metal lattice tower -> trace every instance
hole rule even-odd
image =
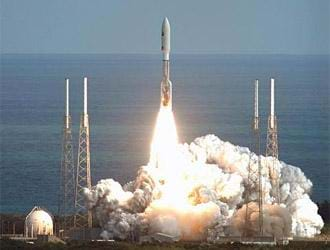
[[[76,185],[75,202],[75,206],[76,210],[74,218],[74,224],[75,228],[92,228],[92,215],[91,211],[86,208],[84,194],[84,188],[91,188],[90,160],[90,153],[89,130],[89,124],[87,110],[87,79],[85,76],[84,81],[84,111],[81,117],[80,123],[79,142],[78,157],[76,177]]]
[[[275,203],[279,204],[281,201],[280,197],[279,184],[279,180],[280,174],[275,166],[276,163],[278,158],[278,145],[277,124],[277,119],[275,113],[275,91],[274,80],[275,79],[271,78],[271,107],[270,114],[268,118],[267,142],[266,151],[266,156],[270,156],[273,157],[273,164],[271,173],[272,185],[272,190],[273,196],[275,199]]]
[[[73,227],[73,218],[75,210],[74,207],[75,195],[75,172],[73,154],[72,131],[71,121],[71,117],[69,113],[69,79],[66,79],[66,100],[64,120],[63,131],[62,152],[62,156],[60,174],[60,184],[59,201],[58,214],[60,219],[59,232],[64,236],[66,236],[68,231]]]
[[[257,157],[255,158],[250,157],[248,168],[248,178],[246,192],[246,201],[245,230],[244,235],[247,237],[256,236],[254,231],[252,229],[253,227],[251,219],[251,213],[258,213],[258,230],[257,235],[262,236],[263,234],[263,195],[261,174],[260,153],[260,141],[259,118],[258,95],[258,88],[259,82],[256,78],[254,86],[255,86],[254,105],[254,115],[252,121],[252,139],[251,148],[255,150]],[[253,206],[252,202],[257,203],[257,206]]]

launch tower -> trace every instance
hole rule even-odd
[[[63,236],[67,236],[67,231],[73,227],[74,204],[75,198],[74,196],[75,192],[75,174],[73,154],[72,131],[71,121],[71,117],[69,111],[69,79],[65,79],[66,91],[65,113],[64,118],[63,133],[62,150],[62,154],[60,174],[60,183],[59,202],[58,213],[60,220],[59,231]]]
[[[266,151],[266,156],[269,156],[273,157],[273,165],[271,173],[273,195],[275,199],[274,201],[279,204],[281,200],[280,201],[279,180],[279,176],[280,174],[276,167],[275,168],[276,161],[278,158],[278,146],[277,125],[277,119],[275,113],[275,82],[273,78],[271,78],[271,101],[270,114],[268,118],[267,142]]]
[[[259,118],[259,111],[258,98],[259,82],[256,78],[254,85],[254,115],[252,119],[252,139],[251,148],[256,152],[256,157],[250,159],[248,169],[248,179],[246,195],[246,207],[245,230],[244,235],[247,237],[253,236],[257,233],[258,236],[263,236],[263,195],[261,174],[260,153],[260,141]],[[253,227],[251,219],[251,213],[258,213],[257,230],[259,231],[255,232],[252,229]],[[252,202],[258,203],[254,207]],[[253,196],[254,193],[257,196]]]
[[[81,116],[80,124],[79,141],[78,158],[76,176],[75,210],[74,223],[75,228],[92,228],[92,216],[91,211],[88,210],[85,205],[85,201],[83,193],[85,188],[91,188],[90,160],[90,152],[89,129],[89,123],[87,111],[87,77],[84,77],[84,110]]]

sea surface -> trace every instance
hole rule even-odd
[[[89,100],[88,107],[91,135],[91,163],[92,185],[102,178],[114,178],[123,184],[133,179],[139,167],[148,161],[150,144],[159,104],[161,73],[161,55],[78,55],[60,55],[7,54],[1,56],[1,111],[0,128],[1,148],[0,175],[1,189],[0,212],[26,213],[35,205],[43,206],[53,212],[57,212],[64,103],[64,78],[70,78],[71,102],[75,157],[77,152],[79,121],[83,103],[83,76],[88,76]],[[314,201],[330,200],[329,100],[330,68],[330,56],[246,55],[173,55],[171,63],[171,79],[173,83],[173,105],[179,136],[181,142],[191,142],[194,138],[212,133],[227,141],[244,146],[250,146],[250,132],[253,103],[254,79],[258,77],[260,88],[260,107],[262,138],[262,149],[264,153],[266,140],[266,124],[269,108],[270,77],[276,78],[276,109],[279,131],[279,155],[281,160],[301,168],[306,175],[314,184],[311,196]]]

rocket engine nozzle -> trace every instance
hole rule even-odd
[[[164,107],[172,107],[172,82],[171,84],[170,80],[163,80],[161,83],[161,106]]]

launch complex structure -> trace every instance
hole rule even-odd
[[[257,78],[254,83],[254,115],[252,119],[251,134],[251,150],[255,151],[257,158],[252,160],[251,153],[248,168],[248,175],[246,193],[246,205],[245,224],[244,237],[249,237],[253,236],[257,233],[258,236],[263,236],[263,195],[261,174],[260,153],[260,140],[259,117],[259,81]],[[251,215],[252,211],[253,213],[258,212],[258,223],[257,227],[258,231],[254,232],[250,229],[253,228],[251,219]],[[257,212],[251,202],[255,201],[252,195],[253,191],[257,193],[256,201],[257,203]]]
[[[61,234],[65,235],[67,231],[73,227],[73,216],[74,212],[75,186],[75,172],[73,152],[72,129],[71,116],[69,112],[69,79],[65,79],[66,93],[65,111],[63,128],[62,151],[61,169],[60,178],[60,186],[59,205],[59,209],[58,213],[60,216],[60,226]]]
[[[248,169],[248,174],[246,192],[246,197],[245,201],[246,205],[245,222],[245,226],[243,236],[246,237],[251,237],[255,236],[264,237],[263,220],[264,215],[263,208],[264,199],[263,194],[262,171],[260,160],[261,147],[260,142],[260,128],[259,123],[260,119],[259,114],[259,81],[257,78],[254,83],[254,115],[252,119],[251,134],[251,150],[254,150],[257,159],[250,157]],[[279,173],[275,166],[278,156],[277,124],[275,112],[275,82],[274,78],[270,78],[270,114],[268,118],[267,138],[266,145],[266,156],[272,157],[272,186],[274,199],[273,203],[280,204],[279,177]],[[258,213],[257,228],[257,232],[251,230],[253,226],[251,213]],[[252,202],[258,203],[256,207]],[[253,193],[258,195],[254,196],[253,197]]]
[[[277,123],[277,119],[275,113],[275,81],[272,77],[271,80],[271,98],[270,114],[268,118],[267,142],[266,149],[266,156],[270,156],[273,157],[272,177],[273,183],[272,181],[273,191],[273,196],[275,199],[275,203],[280,204],[281,200],[279,186],[279,180],[280,174],[275,167],[276,160],[278,159],[278,144]]]
[[[89,122],[87,110],[87,77],[84,78],[84,109],[80,121],[79,143],[78,156],[76,178],[75,201],[75,206],[76,210],[74,218],[74,228],[92,228],[92,216],[91,211],[86,209],[85,201],[84,196],[84,188],[91,189],[91,184],[90,161],[90,152],[89,129]]]
[[[67,237],[69,232],[71,229],[88,228],[92,228],[92,216],[91,211],[87,210],[83,194],[85,188],[91,188],[90,157],[89,123],[87,108],[87,77],[84,77],[84,107],[80,121],[79,142],[77,166],[74,168],[74,161],[71,116],[69,112],[69,79],[65,79],[66,89],[66,96],[64,122],[63,131],[62,152],[60,184],[59,208],[58,212],[60,220],[59,232],[63,237]]]
[[[69,79],[66,79],[66,99],[63,132],[60,191],[59,218],[61,218],[60,225],[60,231],[64,237],[67,237],[71,229],[81,229],[92,228],[92,212],[86,208],[84,194],[84,188],[91,189],[90,149],[89,130],[89,121],[87,109],[87,78],[84,76],[84,106],[80,121],[79,140],[77,163],[76,170],[74,166],[72,131],[71,117],[69,111]],[[254,83],[254,114],[252,118],[251,135],[251,150],[256,154],[250,153],[250,158],[248,166],[248,175],[245,193],[245,227],[242,236],[253,240],[264,236],[263,221],[264,214],[263,209],[264,198],[263,193],[262,172],[260,160],[261,146],[260,146],[259,87],[259,81],[257,78]],[[274,79],[271,77],[270,111],[268,122],[266,156],[272,156],[273,166],[271,171],[273,204],[280,204],[279,185],[279,176],[280,174],[275,166],[278,158],[277,123],[275,112],[275,94]],[[169,72],[170,63],[169,59],[170,49],[170,25],[168,19],[165,18],[162,25],[161,42],[161,49],[163,53],[163,78],[161,82],[161,99],[160,107],[172,110],[172,85]],[[252,214],[258,213],[257,221]]]

